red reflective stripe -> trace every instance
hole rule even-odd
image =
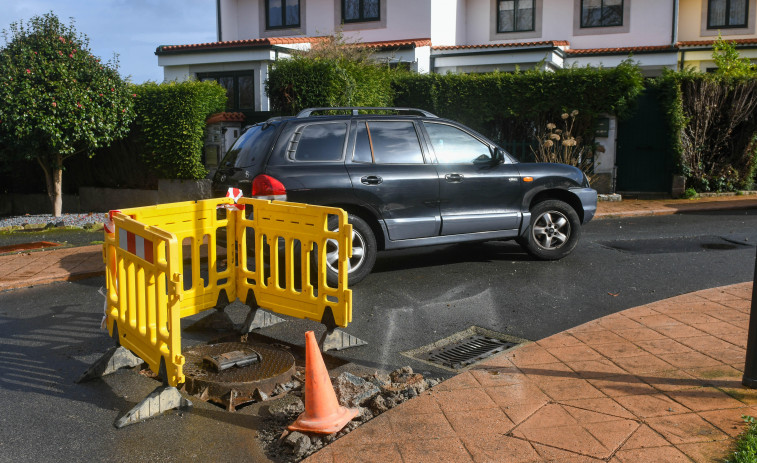
[[[152,241],[145,239],[144,240],[144,259],[149,262],[153,264],[153,245]]]
[[[129,253],[136,254],[136,241],[135,236],[132,232],[127,232],[127,250]]]

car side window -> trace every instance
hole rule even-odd
[[[418,136],[413,123],[409,121],[361,121],[358,125],[353,161],[360,162],[382,164],[423,164],[424,160]]]
[[[344,122],[329,122],[305,125],[297,129],[290,143],[289,152],[289,158],[298,161],[338,161],[342,159],[347,130],[347,124]]]
[[[466,164],[471,163],[482,156],[491,157],[491,152],[489,146],[466,132],[456,127],[449,125],[440,123],[424,122],[424,126],[428,134],[439,164]]]

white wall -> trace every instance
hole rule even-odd
[[[430,37],[434,46],[442,46],[455,45],[460,41],[464,40],[465,26],[465,0],[434,0],[431,4],[431,30]]]
[[[557,40],[568,40],[572,48],[606,48],[651,45],[663,45],[670,44],[671,38],[673,8],[671,2],[662,2],[658,0],[625,0],[630,6],[629,18],[624,18],[624,26],[628,20],[629,32],[619,33],[586,34],[587,29],[578,30],[574,29],[574,18],[576,11],[576,6],[580,4],[580,0],[543,0],[542,35],[537,38],[502,40],[493,41],[498,43]],[[467,0],[467,23],[465,41],[461,44],[483,44],[490,43],[490,20],[494,12],[491,0]]]
[[[451,21],[456,16],[457,2],[462,0],[413,0],[402,2],[398,0],[382,0],[386,3],[386,21],[360,23],[359,31],[348,30],[359,26],[345,27],[344,36],[351,38],[358,38],[365,42],[431,37],[431,3],[439,2],[444,10],[452,10]],[[253,39],[262,37],[260,25],[265,23],[260,18],[260,0],[221,0],[223,37],[224,41]],[[303,3],[304,16],[301,20],[305,25],[304,36],[320,36],[332,34],[340,25],[335,13],[339,0],[308,0]],[[282,30],[279,36],[292,36],[291,31]],[[275,31],[268,31],[265,36],[275,36]],[[448,29],[455,29],[454,22]]]

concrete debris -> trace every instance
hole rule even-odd
[[[381,390],[374,384],[364,379],[354,375],[348,372],[344,372],[333,382],[336,395],[341,405],[350,408],[355,408],[362,405],[369,400],[381,393]]]
[[[378,415],[407,401],[440,382],[440,379],[426,379],[422,374],[416,373],[409,367],[403,367],[388,374],[377,372],[369,375],[359,376],[346,372],[331,380],[340,405],[358,408],[360,413],[339,432],[327,435],[309,435],[305,433],[285,431],[287,425],[291,424],[304,410],[304,404],[301,398],[303,381],[293,380],[287,383],[277,385],[273,395],[284,394],[274,398],[267,409],[269,417],[263,430],[259,431],[259,437],[269,457],[276,462],[289,463],[296,463]]]

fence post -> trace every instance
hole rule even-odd
[[[749,325],[744,374],[742,380],[742,385],[752,388],[757,388],[757,280],[757,256],[755,262],[755,273],[753,279],[753,287],[751,303],[751,309]]]

